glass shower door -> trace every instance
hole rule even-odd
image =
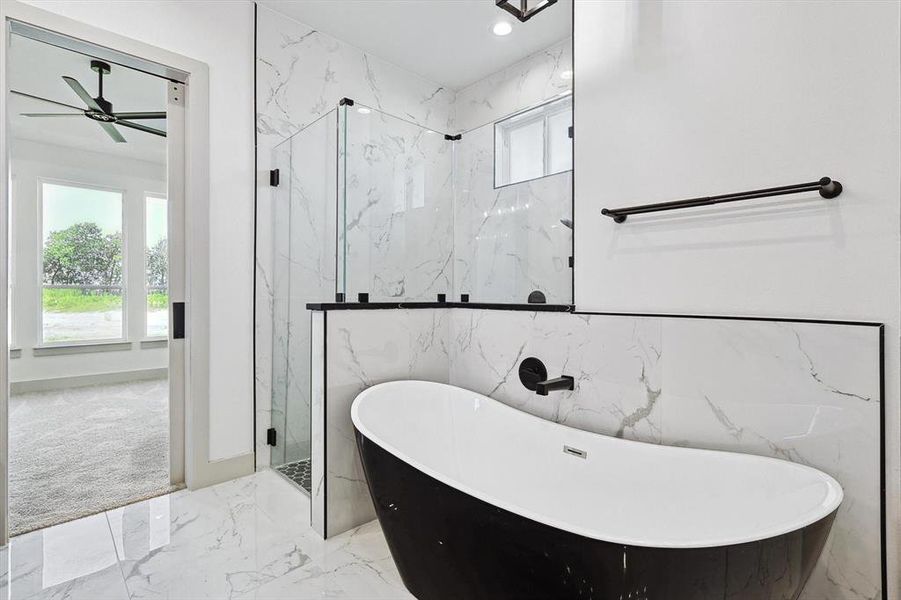
[[[272,189],[271,229],[272,233],[272,278],[270,283],[272,302],[272,323],[271,424],[276,432],[276,445],[270,449],[270,464],[274,467],[286,463],[285,440],[285,423],[287,395],[288,352],[287,325],[289,321],[289,278],[288,274],[290,251],[289,245],[290,233],[289,227],[290,217],[290,177],[291,139],[281,143],[273,151],[272,166],[285,176],[278,186]]]
[[[310,486],[311,431],[311,333],[308,303],[333,300],[336,287],[336,239],[337,217],[336,195],[337,142],[336,111],[332,110],[275,148],[274,163],[280,170],[280,183],[273,197],[273,247],[274,251],[273,288],[273,320],[272,423],[276,431],[276,445],[271,452],[271,466],[309,492]]]

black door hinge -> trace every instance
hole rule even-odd
[[[462,134],[451,135],[449,134],[445,134],[444,139],[450,141],[458,141],[462,139]]]
[[[172,305],[173,331],[172,339],[185,339],[185,302],[173,302]]]
[[[280,180],[280,176],[279,169],[272,169],[269,173],[269,183],[271,187],[278,187]]]
[[[354,106],[355,102],[353,101],[355,100],[345,97],[339,100],[339,106]]]
[[[267,444],[271,446],[276,446],[277,442],[277,432],[275,428],[268,428],[267,431]]]
[[[574,264],[574,258],[573,256],[569,256],[568,259],[568,264],[570,268],[573,268]]]
[[[573,139],[574,135],[574,130],[573,126],[569,126],[568,129],[568,137],[571,139]]]

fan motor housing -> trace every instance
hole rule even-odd
[[[92,110],[87,110],[83,112],[87,117],[97,121],[111,123],[115,123],[118,119],[113,115],[98,111]],[[98,105],[99,103],[103,108],[103,104],[98,101]]]

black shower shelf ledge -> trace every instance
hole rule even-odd
[[[566,304],[516,304],[494,303],[464,302],[368,302],[364,303],[356,302],[330,302],[328,303],[307,303],[306,308],[312,311],[354,310],[405,309],[461,308],[466,309],[525,311],[550,312],[574,312],[574,306]]]

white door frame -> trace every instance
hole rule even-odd
[[[171,274],[184,281],[183,289],[170,291],[170,300],[186,302],[185,340],[170,340],[170,379],[182,379],[182,388],[170,394],[171,427],[178,430],[172,440],[184,440],[171,446],[171,477],[174,482],[184,481],[192,489],[235,477],[235,466],[228,461],[209,461],[209,70],[205,63],[12,0],[4,0],[0,5],[0,89],[0,264],[0,417],[0,547],[8,542],[8,408],[9,388],[7,312],[8,308],[8,241],[9,173],[7,75],[9,21],[19,21],[97,46],[174,69],[185,74],[186,85],[169,91],[184,92],[177,101],[170,96],[169,108],[173,111],[171,125],[183,127],[184,134],[180,157],[174,156],[180,148],[169,146],[168,187],[170,199],[180,199],[177,204],[170,201],[170,234],[175,238],[169,243],[182,244],[184,264],[170,266]],[[172,231],[172,221],[179,218],[178,211],[182,211],[183,230]]]

